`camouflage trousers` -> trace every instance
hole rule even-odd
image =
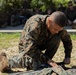
[[[71,69],[65,70],[60,66],[52,68],[45,68],[41,70],[33,71],[21,72],[13,73],[8,74],[10,75],[76,75],[76,69]]]
[[[27,55],[25,51],[20,51],[19,55],[15,56],[14,56],[10,59],[9,60],[9,64],[12,69],[12,67],[15,68],[27,67],[29,70],[29,68],[35,70],[37,70],[41,67],[45,67],[45,68],[49,66],[49,65],[45,63],[44,65],[44,61],[42,64],[40,60],[37,60],[40,58],[36,59],[33,59],[29,56]],[[58,37],[54,37],[49,40],[48,41],[45,45],[38,46],[39,50],[41,51],[45,49],[46,49],[45,53],[43,53],[47,56],[50,56],[50,59],[52,59],[58,48],[60,43],[60,38]],[[37,58],[37,55],[36,56]],[[43,59],[42,58],[42,60],[43,60]]]
[[[28,55],[22,56],[22,54],[20,55],[19,53],[19,56],[14,56],[10,59],[9,60],[9,67],[12,68],[27,68],[27,70],[37,70],[49,67],[51,67],[51,66],[47,64],[43,64],[38,60],[34,60],[30,57]]]

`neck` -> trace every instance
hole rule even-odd
[[[46,21],[46,25],[48,25],[48,18],[50,17],[47,17]]]

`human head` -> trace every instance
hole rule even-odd
[[[72,1],[69,1],[68,3],[68,7],[69,6],[73,5]]]
[[[63,5],[61,4],[59,4],[59,7],[63,7]]]
[[[52,12],[52,10],[50,9],[49,10],[48,8],[47,13],[49,16]]]
[[[47,26],[51,33],[53,34],[57,33],[62,30],[65,25],[66,27],[67,19],[64,13],[60,11],[56,11],[52,13],[47,19]]]
[[[73,5],[72,1],[70,1],[68,2],[68,6],[72,11],[73,9]]]

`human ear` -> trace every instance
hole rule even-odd
[[[50,18],[48,18],[48,24],[50,25],[52,22]]]

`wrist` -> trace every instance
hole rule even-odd
[[[51,66],[54,67],[58,66],[53,60],[49,59],[47,63]]]

